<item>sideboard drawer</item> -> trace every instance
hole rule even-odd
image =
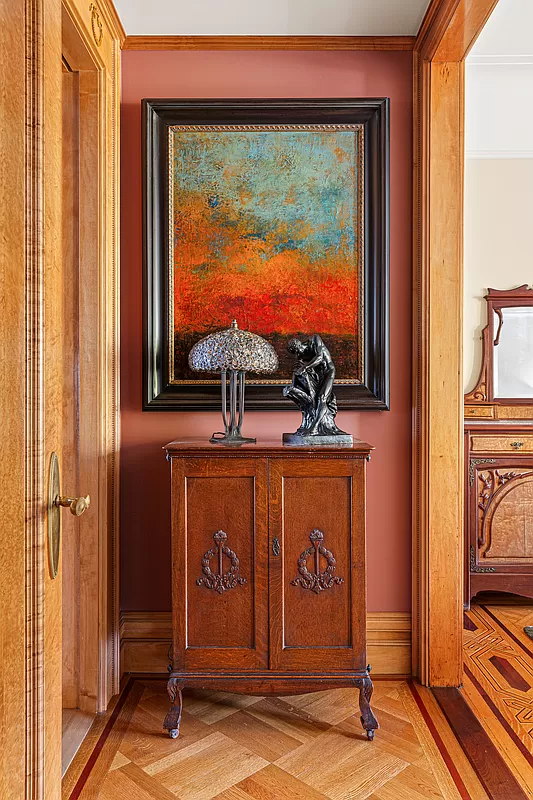
[[[472,452],[490,452],[494,451],[510,453],[529,453],[533,452],[533,435],[529,434],[516,433],[504,436],[500,434],[496,435],[472,435],[471,440],[471,448]]]

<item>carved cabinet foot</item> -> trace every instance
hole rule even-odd
[[[374,731],[379,728],[379,724],[370,706],[370,702],[373,691],[373,685],[370,677],[356,678],[356,685],[358,685],[360,693],[359,698],[359,703],[361,714],[361,722],[362,726],[366,732],[367,737],[370,741],[374,739]]]
[[[166,716],[163,724],[163,728],[168,730],[170,738],[178,738],[182,712],[182,694],[183,682],[176,678],[171,677],[168,682],[167,687],[168,694],[172,704]]]

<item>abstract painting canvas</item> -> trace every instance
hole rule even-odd
[[[188,368],[187,356],[194,343],[207,334],[228,326],[234,317],[240,326],[266,338],[276,349],[280,362],[279,372],[271,377],[271,382],[287,383],[293,367],[285,346],[293,338],[319,332],[329,348],[340,380],[361,382],[363,330],[361,323],[362,273],[362,224],[363,146],[361,125],[314,125],[305,126],[242,126],[237,132],[229,126],[173,126],[170,130],[170,152],[171,196],[169,224],[173,233],[169,256],[171,295],[171,382],[198,379]]]
[[[319,101],[160,101],[143,101],[145,118],[145,285],[148,295],[145,299],[145,384],[149,383],[145,407],[214,407],[219,377],[192,372],[188,366],[188,352],[200,338],[229,326],[234,318],[240,327],[263,336],[275,347],[280,363],[278,372],[266,378],[249,373],[248,407],[283,407],[282,386],[291,380],[293,361],[286,350],[289,340],[320,333],[336,364],[336,390],[340,407],[356,407],[355,397],[384,408],[387,399],[369,391],[368,382],[377,350],[368,316],[384,315],[377,327],[385,333],[379,346],[386,349],[386,219],[375,219],[375,202],[368,204],[369,186],[386,201],[386,162],[381,176],[376,173],[380,142],[376,135],[376,114],[380,117],[382,137],[386,132],[386,100],[363,104],[362,112],[355,101],[342,101],[344,113],[338,114],[340,101],[328,101],[332,115],[314,106]],[[374,227],[371,243],[365,241],[369,223]],[[290,109],[294,102],[302,106],[291,116]],[[367,151],[374,156],[368,165]]]

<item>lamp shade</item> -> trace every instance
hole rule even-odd
[[[238,329],[237,320],[233,320],[230,328],[211,334],[197,342],[190,351],[188,360],[191,370],[209,372],[240,371],[249,371],[257,373],[272,373],[278,368],[278,358],[274,349],[265,339],[248,331]]]

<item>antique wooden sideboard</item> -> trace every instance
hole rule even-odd
[[[338,687],[358,687],[361,721],[369,740],[379,726],[369,704],[373,690],[366,659],[365,471],[372,447],[364,442],[332,447],[288,447],[272,441],[229,448],[193,439],[172,442],[165,447],[171,466],[173,629],[173,654],[168,689],[172,705],[163,725],[174,739],[179,733],[183,687],[210,688],[254,694],[290,695]]]
[[[487,294],[488,324],[483,333],[483,355],[481,371],[476,387],[465,396],[465,601],[468,606],[472,598],[481,591],[507,592],[533,597],[533,291],[525,285],[509,291],[489,289]]]

